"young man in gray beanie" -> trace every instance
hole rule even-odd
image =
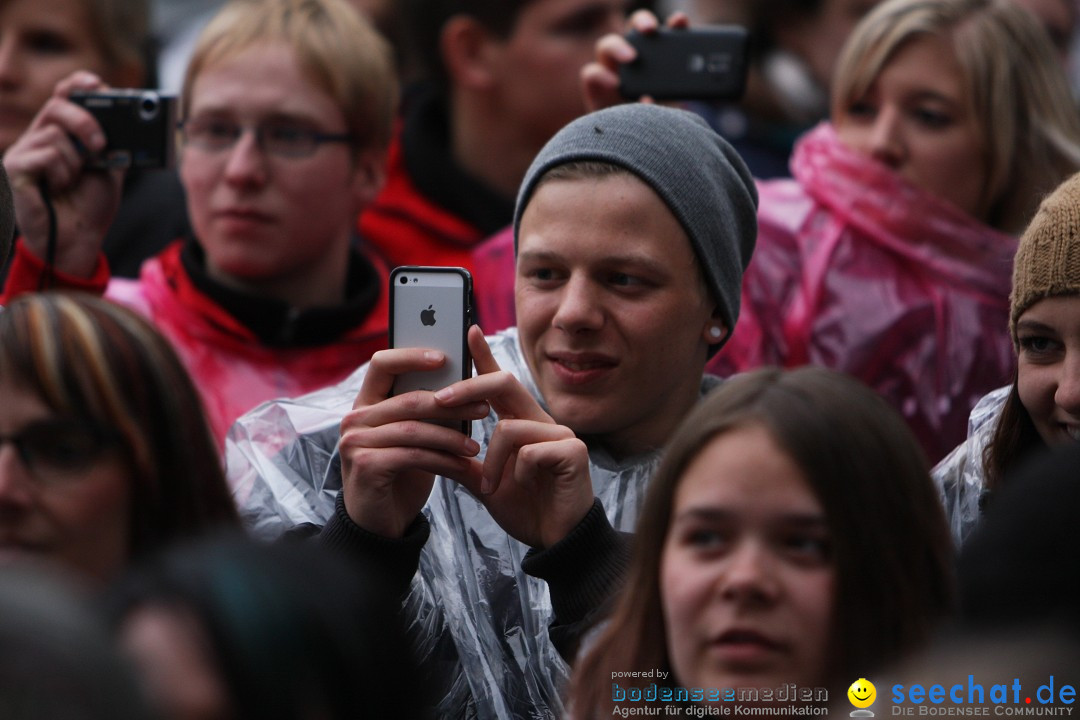
[[[618,532],[632,530],[645,487],[670,433],[697,399],[717,382],[702,375],[706,357],[723,343],[737,319],[741,277],[756,239],[756,190],[746,167],[728,144],[691,113],[651,105],[624,105],[584,116],[561,130],[537,156],[521,188],[515,214],[517,327],[487,338],[474,326],[468,338],[478,375],[443,390],[387,397],[397,373],[434,369],[445,361],[441,354],[412,348],[382,351],[341,385],[304,398],[265,405],[242,418],[230,436],[227,468],[255,530],[270,536],[307,521],[322,526],[321,541],[383,567],[402,589],[424,665],[435,669],[447,697],[436,710],[440,716],[552,716],[560,714],[559,692],[568,670],[557,649],[572,650],[577,625],[607,597],[624,568]],[[421,421],[431,418],[474,420],[472,438],[444,426]]]

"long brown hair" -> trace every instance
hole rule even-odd
[[[989,491],[999,490],[1007,473],[1026,457],[1035,451],[1046,448],[1046,444],[1038,433],[1029,413],[1020,400],[1016,378],[1003,405],[990,441],[983,451],[984,488]]]
[[[145,555],[178,538],[196,535],[210,528],[239,525],[238,515],[226,482],[220,457],[198,394],[185,369],[169,343],[148,322],[131,310],[99,297],[75,293],[44,293],[21,295],[0,314],[0,378],[35,392],[52,411],[106,428],[118,435],[135,479],[130,517],[131,559]]]
[[[822,368],[806,367],[792,371],[764,368],[729,379],[699,403],[674,434],[653,480],[636,530],[633,559],[626,584],[607,627],[576,667],[569,704],[576,718],[611,715],[610,680],[612,670],[663,669],[670,672],[659,578],[661,554],[669,529],[674,496],[686,468],[716,436],[740,427],[763,425],[800,468],[824,508],[833,543],[833,561],[837,580],[830,667],[822,669],[829,686],[865,675],[872,667],[895,659],[926,641],[935,622],[951,611],[953,600],[952,549],[941,504],[928,473],[926,458],[901,418],[875,393],[847,376]]]

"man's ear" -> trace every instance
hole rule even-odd
[[[351,188],[358,212],[362,211],[372,203],[382,188],[386,178],[386,170],[387,150],[366,149],[357,153],[353,161],[355,166],[351,184]]]
[[[493,56],[491,52],[494,37],[477,19],[464,15],[457,15],[450,18],[444,25],[440,35],[440,46],[443,63],[452,86],[481,89],[491,86],[495,78],[492,68]]]

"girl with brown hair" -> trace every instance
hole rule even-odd
[[[700,403],[678,429],[652,482],[635,537],[635,552],[625,588],[606,627],[577,665],[569,702],[575,718],[610,716],[614,702],[613,673],[657,669],[667,678],[649,681],[673,689],[699,689],[702,702],[726,688],[824,687],[830,694],[926,642],[936,621],[950,611],[953,592],[950,545],[941,510],[920,449],[901,419],[880,397],[848,377],[820,368],[792,370],[763,369],[729,380]]]

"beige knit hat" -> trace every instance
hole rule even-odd
[[[1021,314],[1037,301],[1050,296],[1080,293],[1080,172],[1066,180],[1044,199],[1020,240],[1015,257],[1011,295],[1010,330],[1014,345],[1018,347],[1016,325]]]

